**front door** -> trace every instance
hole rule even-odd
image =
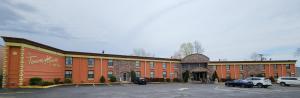
[[[127,72],[123,73],[123,79],[122,77],[123,81],[127,81],[127,73],[125,73]]]

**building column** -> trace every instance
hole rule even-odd
[[[147,68],[145,67],[147,67],[146,64],[147,64],[145,59],[144,62],[144,77],[148,76],[146,75],[147,71]]]
[[[20,66],[19,77],[19,81],[18,85],[21,86],[23,85],[23,80],[24,76],[23,78],[24,72],[23,74],[24,70],[23,71],[24,67],[24,48],[25,47],[21,46],[20,60]]]
[[[2,73],[3,71],[2,75],[3,73],[2,78],[2,88],[6,88],[6,83],[7,85],[6,80],[7,82],[7,76],[6,78],[7,74],[7,72],[8,62],[7,64],[8,60],[7,58],[8,58],[9,47],[5,45],[4,48],[3,62]]]

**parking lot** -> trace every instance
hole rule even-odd
[[[155,84],[141,85],[127,84],[121,85],[103,86],[105,85],[99,86],[93,86],[89,85],[83,86],[64,86],[46,89],[16,89],[0,90],[0,98],[222,98],[265,98],[299,98],[300,94],[300,86],[288,87],[282,87],[278,85],[273,86],[268,88],[246,88],[230,87],[226,87],[221,84],[194,84],[172,83],[169,84]]]

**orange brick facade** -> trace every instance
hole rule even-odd
[[[100,54],[87,53],[71,52],[61,50],[37,43],[23,39],[9,38],[4,38],[5,42],[3,62],[3,82],[2,87],[7,88],[17,88],[21,86],[29,85],[29,79],[33,77],[40,77],[46,81],[52,81],[56,78],[65,79],[65,72],[68,71],[72,72],[72,77],[70,78],[74,84],[91,83],[99,83],[101,75],[105,77],[106,82],[108,82],[108,73],[111,72],[116,76],[118,81],[122,81],[123,73],[127,73],[131,71],[139,72],[141,77],[147,78],[151,78],[151,73],[153,73],[154,78],[163,78],[163,74],[165,71],[167,79],[181,78],[181,71],[180,60],[176,59],[160,58],[147,57],[127,56],[118,55]],[[278,73],[278,77],[283,76],[293,76],[296,74],[295,69],[295,61],[289,61],[256,62],[255,61],[249,62],[231,62],[213,61],[208,63],[208,66],[215,66],[215,70],[219,78],[222,79],[230,77],[232,79],[238,79],[246,77],[257,74],[256,72],[264,74],[265,77],[275,77]],[[66,64],[66,57],[72,57],[72,65]],[[88,63],[88,59],[93,59],[94,63],[91,67]],[[93,71],[93,78],[88,78],[88,73]],[[263,65],[264,65],[263,69],[254,67],[253,66]],[[113,60],[113,65],[109,67],[109,60]],[[150,63],[153,62],[154,66],[152,69]],[[138,61],[139,66],[135,66],[137,61]],[[242,70],[240,67],[240,65],[244,66]],[[277,68],[276,70],[274,67],[275,63]],[[163,68],[164,63],[167,67]],[[261,69],[261,71],[257,71],[257,69]]]

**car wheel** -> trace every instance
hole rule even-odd
[[[263,86],[263,84],[259,83],[257,85],[258,88],[262,88]]]
[[[280,84],[281,86],[285,86],[287,85],[283,82],[281,82]]]

